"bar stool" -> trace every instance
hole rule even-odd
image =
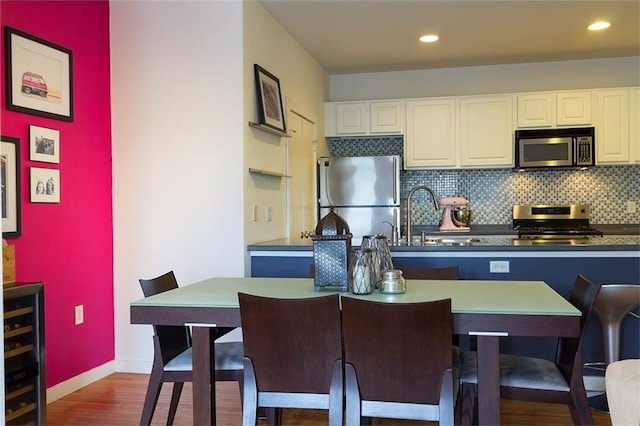
[[[584,368],[604,373],[608,365],[620,359],[620,331],[622,322],[629,313],[639,319],[638,315],[631,311],[640,305],[640,285],[628,284],[603,284],[594,305],[594,312],[601,322],[604,344],[604,362],[595,362],[585,363]],[[602,411],[608,411],[608,407],[606,407],[606,399],[603,393],[597,393],[594,397],[590,398],[593,407]]]

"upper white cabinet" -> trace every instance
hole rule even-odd
[[[596,161],[597,164],[627,164],[631,161],[630,140],[630,107],[631,89],[609,89],[596,91]],[[638,143],[636,138],[635,145]]]
[[[640,88],[635,88],[630,89],[630,111],[629,115],[630,119],[630,162],[636,164],[640,164]]]
[[[402,134],[404,130],[404,102],[397,100],[388,101],[331,102],[325,104],[325,136],[334,136],[365,135],[374,134]]]
[[[435,99],[425,99],[407,100],[406,107],[405,164],[406,168],[419,168],[440,167],[452,168],[456,166],[456,98],[437,98]]]
[[[514,163],[513,148],[514,127],[513,120],[513,95],[500,95],[498,96],[466,97],[460,98],[460,118],[459,131],[460,163],[461,167],[513,167]]]
[[[593,123],[592,111],[593,95],[593,91],[563,91],[559,92],[544,92],[521,94],[517,95],[517,128],[543,127],[566,126],[587,126]]]

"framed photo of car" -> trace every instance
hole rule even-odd
[[[8,110],[66,121],[73,121],[72,52],[68,49],[11,27],[5,26],[6,105]]]

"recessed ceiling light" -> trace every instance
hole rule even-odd
[[[610,27],[612,25],[608,22],[604,21],[599,21],[591,24],[586,28],[591,31],[597,31],[606,29]]]
[[[424,35],[419,38],[419,39],[421,42],[428,43],[434,42],[438,40],[440,38],[436,35]]]

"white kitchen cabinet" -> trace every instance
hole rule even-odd
[[[630,106],[630,89],[610,89],[596,91],[596,164],[628,164],[630,161],[630,146],[629,142],[630,130],[629,110]]]
[[[404,130],[404,101],[371,101],[369,106],[370,116],[370,133],[375,134],[402,134]]]
[[[593,95],[591,91],[565,91],[556,93],[556,124],[559,126],[576,126],[589,125],[593,123],[592,112],[592,99]]]
[[[432,99],[425,99],[407,100],[406,105],[406,115],[405,158],[405,167],[410,168],[454,168],[456,164],[456,98],[434,98]]]
[[[368,119],[367,102],[351,102],[349,103],[340,103],[336,105],[336,130],[337,134],[365,134],[368,130]]]
[[[460,98],[460,118],[459,127],[460,167],[514,167],[513,149],[514,143],[513,103],[514,97],[510,95],[497,95],[493,96],[464,97]]]
[[[338,102],[325,103],[325,136],[338,136],[382,134],[402,134],[404,129],[404,102],[400,100],[378,101]]]
[[[555,125],[556,103],[555,93],[545,92],[540,93],[522,94],[517,95],[517,120],[518,128],[539,127],[551,127]]]
[[[585,126],[593,124],[592,107],[592,99],[593,95],[591,91],[563,91],[559,92],[542,92],[522,94],[517,95],[517,124],[518,128],[552,127],[559,126]]]
[[[640,164],[640,87],[630,88],[630,131],[629,135],[630,147],[630,162],[634,164]]]

